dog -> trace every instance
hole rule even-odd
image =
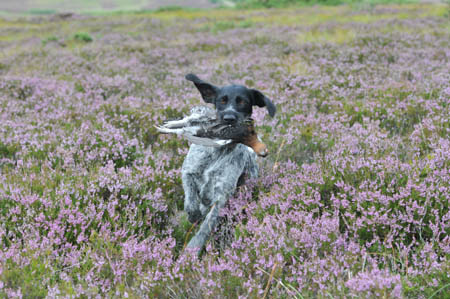
[[[199,254],[204,247],[212,231],[218,223],[219,212],[224,206],[237,187],[244,183],[245,177],[258,178],[258,166],[256,162],[256,154],[252,149],[240,143],[233,143],[219,147],[209,147],[196,144],[192,144],[182,166],[182,181],[185,194],[184,209],[191,223],[198,223],[203,220],[198,231],[187,244],[187,248],[197,249]],[[272,101],[259,91],[255,89],[251,89],[241,85],[231,85],[219,87],[204,81],[193,74],[187,74],[186,79],[194,83],[201,95],[204,102],[214,104],[218,120],[225,124],[233,124],[244,121],[251,117],[253,106],[266,107],[270,116],[274,117],[276,108]]]

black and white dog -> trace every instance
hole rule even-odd
[[[191,223],[199,222],[204,219],[198,231],[188,244],[187,248],[196,248],[200,253],[214,228],[217,224],[220,209],[222,208],[246,175],[251,178],[256,178],[258,174],[258,167],[256,161],[256,154],[247,146],[237,143],[218,147],[208,147],[196,144],[192,144],[182,166],[182,178],[185,195],[184,208]],[[188,74],[185,79],[193,82],[201,94],[204,101],[215,105],[218,119],[222,122],[232,124],[243,120],[251,116],[253,106],[266,107],[271,117],[275,115],[276,109],[273,103],[258,90],[250,89],[240,85],[229,85],[221,88],[201,80],[196,75]]]

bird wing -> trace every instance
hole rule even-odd
[[[162,125],[164,126],[155,126],[156,129],[161,133],[171,134],[186,135],[196,135],[200,127],[196,126],[190,127],[172,128]]]
[[[218,147],[229,144],[233,141],[229,139],[226,140],[218,139],[204,138],[191,135],[184,135],[184,137],[193,143],[199,145],[214,147]]]
[[[250,129],[253,127],[253,121],[246,120],[235,124],[225,124],[216,122],[209,125],[211,126],[203,127],[197,132],[196,136],[220,139],[231,139],[235,141],[241,141],[252,133]]]

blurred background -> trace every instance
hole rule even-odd
[[[81,13],[81,12],[102,11],[129,10],[154,10],[162,7],[173,6],[199,8],[210,8],[218,5],[217,1],[203,0],[75,0],[19,0],[15,1],[3,0],[0,3],[0,10],[5,12],[20,13],[36,13],[47,14],[71,11]]]
[[[7,0],[0,0],[0,12],[4,13],[33,14],[49,14],[65,12],[69,12],[84,13],[88,12],[121,11],[154,10],[172,8],[192,8],[196,9],[201,8],[232,7],[252,8],[259,7],[280,7],[293,4],[329,4],[333,5],[346,3],[359,5],[384,4],[390,3],[433,2],[444,2],[444,0],[75,0],[17,0],[13,1]]]
[[[219,1],[201,0],[75,0],[19,0],[15,1],[5,0],[0,0],[0,11],[16,13],[26,13],[47,14],[65,12],[75,12],[79,13],[83,12],[102,11],[131,10],[154,10],[163,7],[171,7],[175,6],[180,7],[203,8],[211,8],[220,5]]]

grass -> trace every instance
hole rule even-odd
[[[434,237],[431,227],[421,225],[443,218],[448,208],[441,192],[449,183],[436,180],[439,171],[448,170],[448,162],[436,148],[448,140],[449,124],[446,120],[445,87],[428,78],[443,66],[435,62],[447,59],[444,46],[448,44],[447,6],[416,4],[394,5],[355,5],[236,10],[232,9],[193,10],[168,7],[155,11],[100,13],[58,20],[45,15],[22,18],[0,18],[0,115],[5,122],[0,133],[0,209],[2,250],[13,252],[12,257],[2,260],[0,297],[13,297],[11,290],[21,290],[24,296],[36,298],[56,296],[48,286],[57,287],[61,295],[90,297],[96,295],[141,297],[148,293],[162,297],[219,297],[225,295],[255,297],[372,297],[376,293],[353,293],[346,283],[373,266],[399,276],[403,297],[445,298],[449,288],[448,261],[439,269],[416,274],[417,264],[426,265],[417,248],[404,255],[397,247],[382,246],[393,229],[402,233],[404,244],[427,244],[426,258],[449,256],[435,248],[444,241]],[[261,164],[261,181],[254,190],[241,189],[235,199],[249,200],[240,210],[242,219],[227,227],[237,248],[217,247],[213,241],[201,261],[180,262],[182,249],[196,230],[183,213],[183,193],[179,171],[188,143],[180,138],[157,135],[153,124],[186,114],[191,105],[202,103],[194,87],[183,81],[183,74],[193,71],[219,85],[235,81],[263,91],[278,105],[277,119],[268,119],[263,108],[254,108],[258,131],[273,153]],[[336,237],[347,230],[356,236],[348,247],[363,248],[366,254],[356,254],[338,246]],[[386,205],[371,198],[358,202],[359,198],[376,192],[380,198],[398,196],[402,199]],[[401,220],[394,228],[375,221],[378,213]],[[372,290],[382,297],[394,297],[391,286]],[[325,215],[340,212],[336,232]],[[323,271],[333,278],[324,283],[327,293],[318,291]],[[436,213],[412,208],[414,203],[436,209]],[[337,197],[342,203],[347,200],[348,208],[331,206]],[[41,238],[35,243],[21,237],[27,234]],[[363,217],[367,216],[360,228],[352,230]],[[378,264],[365,261],[376,258]]]
[[[7,2],[0,4],[0,11],[7,15],[13,13],[13,14],[42,15],[49,15],[61,12],[68,12],[96,14],[101,15],[116,13],[131,12],[148,11],[149,4],[147,1],[137,0],[112,0],[108,1],[94,0],[80,0],[76,1],[62,0],[20,0],[13,2]],[[156,1],[151,1],[150,4],[152,8],[151,11],[162,12],[176,11],[182,9],[188,9],[190,8],[179,6],[168,6],[165,1],[158,0]]]

